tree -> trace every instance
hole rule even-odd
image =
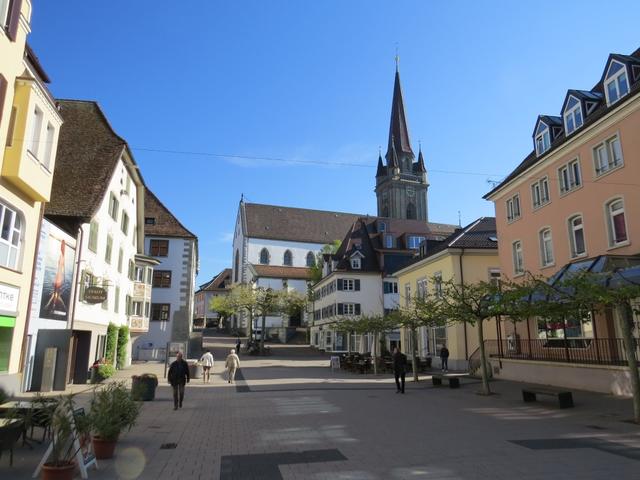
[[[324,245],[321,250],[316,256],[316,260],[314,265],[310,267],[310,276],[311,284],[314,285],[319,282],[322,278],[322,274],[324,261],[323,256],[325,254],[335,254],[341,245],[341,240],[335,240],[329,244]]]
[[[485,320],[499,313],[500,304],[498,300],[500,296],[499,287],[495,284],[487,282],[480,282],[471,284],[465,283],[459,284],[451,280],[443,282],[443,293],[441,307],[442,314],[451,321],[468,323],[477,327],[481,364],[483,394],[490,395],[489,376],[484,342],[483,325]]]
[[[249,317],[248,325],[249,325],[248,331],[249,337],[251,337],[253,326],[253,320],[255,311],[257,304],[257,299],[252,286],[243,284],[238,284],[233,286],[228,296],[228,305],[234,314],[245,312]]]
[[[229,317],[236,313],[236,308],[234,304],[231,295],[219,295],[212,298],[209,304],[209,309],[218,313],[219,317],[220,324],[223,325]]]

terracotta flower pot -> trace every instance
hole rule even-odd
[[[59,466],[44,464],[41,471],[41,480],[72,480],[74,476],[75,465],[76,464],[72,462],[65,465]]]
[[[109,459],[113,457],[117,441],[117,439],[111,440],[107,440],[96,436],[92,436],[93,442],[94,451],[96,459]]]

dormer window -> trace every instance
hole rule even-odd
[[[607,98],[607,104],[610,105],[617,102],[621,98],[628,94],[629,90],[629,84],[627,74],[627,70],[624,64],[616,61],[612,61],[608,69],[605,79],[605,91]]]
[[[536,153],[538,156],[541,155],[549,149],[551,144],[550,133],[548,126],[540,121],[540,123],[536,133],[535,142]]]
[[[382,233],[386,231],[386,226],[385,222],[380,222],[382,221],[378,222],[378,232]]]
[[[351,258],[351,268],[354,269],[361,269],[361,261],[360,257],[353,257],[355,258]]]
[[[583,119],[582,106],[580,102],[576,97],[570,96],[565,109],[564,119],[565,127],[566,134],[568,135],[575,131],[583,125]]]

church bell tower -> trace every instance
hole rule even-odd
[[[392,104],[388,144],[384,163],[381,154],[379,154],[376,178],[376,186],[377,206],[378,216],[402,219],[415,219],[427,221],[428,217],[427,191],[429,185],[422,152],[420,148],[417,162],[411,147],[400,81],[399,70],[396,63],[395,81]]]

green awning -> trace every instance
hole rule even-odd
[[[10,328],[15,327],[16,319],[15,317],[5,316],[0,315],[0,327],[6,327]]]

